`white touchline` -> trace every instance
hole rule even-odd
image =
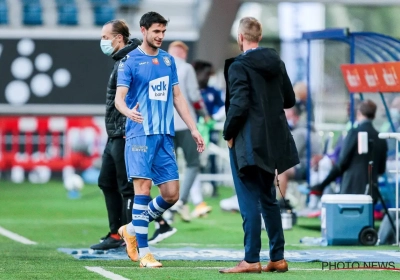
[[[114,280],[129,280],[129,279],[119,275],[106,270],[100,267],[95,267],[85,266],[86,269],[93,272],[97,273],[106,278]]]
[[[33,241],[32,241],[24,237],[10,231],[5,229],[4,228],[0,226],[0,234],[13,240],[19,242],[23,244],[30,245],[34,245],[38,243]]]

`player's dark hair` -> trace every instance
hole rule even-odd
[[[361,113],[362,115],[371,120],[373,120],[375,117],[377,106],[373,101],[369,100],[364,100],[366,101],[363,101],[359,104],[358,109]]]
[[[124,20],[115,19],[107,22],[104,25],[112,24],[112,33],[116,35],[121,34],[123,37],[124,43],[127,44],[129,40],[130,35],[129,28],[127,24]]]
[[[213,69],[213,67],[212,63],[211,63],[207,61],[199,60],[195,60],[192,64],[194,69],[195,69],[196,73],[197,72],[201,71],[207,68],[209,68]]]
[[[140,27],[144,26],[147,31],[154,23],[159,24],[165,25],[165,27],[168,23],[168,19],[167,21],[163,16],[156,12],[148,12],[141,17],[140,22]]]

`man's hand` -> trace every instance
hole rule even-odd
[[[234,142],[233,138],[227,141],[227,143],[228,147],[231,148],[233,147]]]
[[[191,132],[193,138],[197,145],[197,150],[200,154],[201,153],[205,150],[205,146],[204,141],[201,135],[198,130],[195,130]]]
[[[142,123],[143,122],[143,118],[141,114],[137,110],[139,107],[139,103],[137,103],[134,108],[128,111],[126,115],[127,115],[127,117],[133,121],[138,123]]]

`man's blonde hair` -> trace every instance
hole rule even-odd
[[[239,33],[241,33],[244,37],[244,39],[250,42],[257,42],[257,43],[261,40],[262,32],[262,28],[261,24],[256,18],[252,17],[245,17],[240,20],[239,29]]]

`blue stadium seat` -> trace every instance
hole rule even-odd
[[[109,0],[90,0],[91,4],[94,6],[104,5],[109,4]]]
[[[75,5],[76,3],[76,1],[74,0],[56,0],[56,2],[57,6],[66,5]]]
[[[105,24],[107,22],[115,18],[115,8],[109,5],[101,5],[99,6],[95,6],[94,8],[95,24],[99,26],[101,26]]]
[[[78,10],[76,5],[74,4],[65,4],[67,5],[62,5],[58,6],[58,24],[63,25],[77,25],[78,23]]]
[[[129,7],[138,7],[140,3],[140,0],[118,0],[118,2],[120,6]]]
[[[0,0],[0,24],[8,24],[8,9],[7,5],[5,1]]]
[[[43,24],[42,15],[42,8],[40,4],[28,4],[23,6],[23,24],[28,25],[41,25]]]
[[[40,5],[40,0],[22,0],[22,4],[24,5],[35,4]]]

